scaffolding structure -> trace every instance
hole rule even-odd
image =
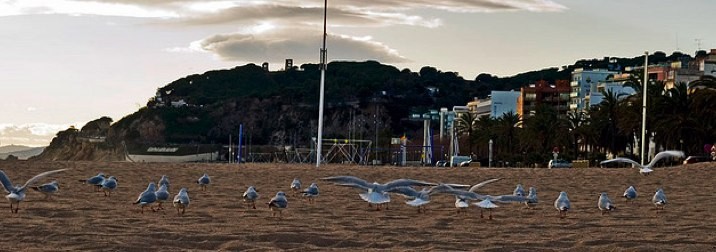
[[[368,162],[372,144],[372,140],[342,139],[322,139],[322,146],[327,146],[325,154],[321,155],[323,159],[321,162],[328,163],[355,163],[363,165],[369,164]],[[314,147],[318,145],[315,138],[313,138]]]

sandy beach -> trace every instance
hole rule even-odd
[[[48,201],[40,192],[29,191],[17,214],[10,213],[8,201],[3,201],[1,242],[3,251],[78,251],[83,250],[122,251],[241,251],[306,250],[464,251],[708,251],[716,249],[716,219],[713,181],[716,174],[716,163],[704,163],[656,169],[652,175],[642,177],[635,168],[525,169],[374,167],[339,165],[325,165],[317,169],[312,165],[284,164],[240,164],[89,162],[47,162],[17,161],[0,163],[0,167],[16,185],[41,172],[65,167],[70,170],[42,179],[41,184],[57,179],[61,190]],[[472,207],[468,214],[457,214],[453,196],[441,194],[434,195],[426,213],[420,213],[399,195],[393,195],[388,210],[377,211],[359,198],[359,189],[337,186],[318,179],[337,175],[350,175],[381,183],[400,178],[410,178],[434,182],[472,184],[491,178],[503,179],[482,188],[481,193],[495,195],[510,194],[517,184],[537,187],[540,202],[534,210],[519,204],[501,204],[493,213],[494,219],[480,218],[479,209]],[[182,186],[188,188],[191,204],[183,217],[178,217],[175,209],[166,203],[164,211],[140,213],[140,206],[131,204],[150,182],[157,182],[162,175],[170,176],[172,198]],[[94,177],[99,171],[118,178],[118,188],[109,198],[77,180]],[[313,204],[290,191],[289,186],[293,178],[300,178],[305,189],[312,181],[318,183],[320,195]],[[288,207],[281,217],[273,217],[266,204],[280,190],[288,195]],[[553,203],[561,190],[567,192],[573,207],[564,219],[560,219]],[[602,216],[596,205],[600,192],[608,192],[618,210]],[[258,189],[260,197],[256,210],[242,202],[241,195],[250,184]],[[663,188],[669,201],[664,211],[657,213],[650,199],[658,187]],[[626,204],[621,196],[629,185],[636,186],[639,196],[634,204]],[[202,192],[195,182],[205,171],[213,179],[206,192]]]

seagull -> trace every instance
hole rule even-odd
[[[664,207],[667,203],[667,199],[665,194],[662,188],[659,188],[655,193],[652,199],[652,203],[655,205],[658,215],[659,210],[664,210]]]
[[[101,172],[95,176],[85,179],[79,180],[79,182],[82,182],[86,184],[93,185],[95,186],[95,191],[99,191],[101,189],[101,185],[103,181],[105,178],[105,174]]]
[[[322,178],[322,180],[333,182],[341,186],[349,186],[366,190],[366,192],[358,194],[362,199],[370,204],[376,205],[376,210],[380,210],[380,205],[390,202],[390,197],[387,192],[397,187],[416,186],[434,186],[438,184],[409,179],[397,179],[384,184],[380,184],[376,182],[370,183],[362,179],[352,176],[336,176],[332,177]]]
[[[570,201],[568,197],[566,192],[562,191],[557,198],[554,203],[555,208],[559,211],[560,218],[564,218],[566,217],[566,213],[570,208]]]
[[[302,192],[303,196],[308,198],[309,203],[311,203],[311,204],[315,202],[315,198],[319,195],[319,189],[316,183],[312,183],[311,185]]]
[[[602,192],[599,197],[597,205],[600,210],[602,215],[616,209],[617,208],[613,205],[606,192]]]
[[[487,198],[477,203],[473,203],[473,205],[478,206],[480,209],[480,218],[484,218],[483,211],[483,209],[488,209],[489,213],[489,219],[491,220],[493,219],[492,214],[492,209],[500,207],[498,205],[494,204],[490,198]]]
[[[633,187],[635,186],[629,186],[625,191],[623,195],[627,202],[634,202],[638,195],[636,189]]]
[[[468,199],[455,195],[455,206],[457,209],[458,213],[462,213],[467,211],[464,211],[469,208],[469,204]]]
[[[156,187],[154,183],[155,182],[150,182],[146,190],[141,193],[133,204],[140,204],[141,206],[141,212],[143,215],[143,210],[146,205],[150,205],[150,208],[152,211],[156,211],[152,205],[151,207],[151,204],[155,203],[157,199],[155,192],[156,192]]]
[[[524,202],[527,208],[532,208],[536,206],[538,202],[538,200],[537,191],[535,187],[530,187],[528,191],[530,191],[529,192]]]
[[[294,178],[290,185],[290,187],[293,191],[295,193],[299,193],[299,192],[301,188],[301,182],[298,178]]]
[[[187,188],[181,188],[180,190],[174,198],[173,202],[173,206],[177,209],[177,212],[178,216],[183,216],[184,213],[190,202],[187,190]],[[181,210],[181,215],[180,212],[180,208]]]
[[[445,193],[454,190],[453,188],[448,185],[444,184],[440,184],[429,189],[423,188],[420,192],[411,187],[397,187],[388,191],[391,192],[398,193],[404,195],[407,199],[413,199],[405,203],[411,206],[417,207],[418,213],[425,212],[425,205],[430,202],[430,196],[437,193]]]
[[[168,191],[168,185],[166,184],[162,185],[161,185],[157,191],[155,192],[156,198],[157,203],[158,201],[158,205],[157,209],[164,209],[162,205],[165,202],[169,199],[170,195]]]
[[[492,179],[486,180],[475,185],[469,188],[468,191],[454,190],[446,193],[455,194],[455,206],[460,214],[463,210],[468,209],[470,204],[469,203],[469,199],[479,199],[477,198],[484,199],[485,195],[481,195],[474,193],[479,189],[490,183],[495,182],[500,180],[501,178]],[[468,187],[470,186],[465,186],[453,184],[446,184],[454,188],[457,187]]]
[[[39,174],[26,181],[26,183],[21,186],[13,185],[12,183],[5,173],[0,169],[0,181],[8,195],[5,196],[10,203],[11,213],[18,213],[19,207],[19,203],[24,200],[26,189],[37,181],[47,176],[67,170],[68,169],[60,169],[44,172]],[[13,205],[16,205],[14,211],[13,209]]]
[[[58,191],[59,189],[59,184],[56,180],[39,186],[31,186],[30,188],[36,191],[38,191],[44,194],[45,194],[45,199],[50,199],[51,195]]]
[[[614,162],[623,162],[632,164],[635,167],[639,168],[639,172],[643,175],[647,175],[651,173],[654,166],[659,160],[670,157],[675,157],[682,158],[686,155],[681,151],[672,150],[668,150],[657,153],[654,158],[647,164],[642,166],[641,164],[628,158],[620,157],[600,162],[601,165]]]
[[[117,186],[117,179],[113,176],[111,176],[107,179],[103,180],[101,187],[105,195],[105,196],[109,197],[111,196],[111,192],[115,190]]]
[[[202,191],[206,191],[207,186],[210,184],[211,180],[209,176],[205,173],[204,173],[202,177],[201,177],[195,182],[201,186]]]
[[[513,194],[515,196],[524,196],[525,194],[525,192],[521,184],[517,184],[516,188],[514,189]]]
[[[285,192],[280,191],[276,193],[276,194],[268,203],[268,207],[272,212],[272,216],[276,216],[274,211],[278,211],[280,215],[281,216],[282,216],[282,212],[287,206],[287,200],[285,196]]]
[[[161,187],[162,185],[166,185],[167,186],[167,190],[169,190],[170,184],[168,177],[169,176],[163,175],[162,176],[159,181],[157,185],[159,185]]]
[[[255,202],[259,197],[259,195],[255,189],[254,186],[249,186],[247,190],[244,192],[242,196],[244,201],[251,204],[253,209],[256,209]]]

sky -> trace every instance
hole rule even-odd
[[[81,127],[87,122],[107,115],[116,121],[146,105],[158,88],[184,76],[253,63],[269,62],[271,71],[282,70],[285,59],[293,59],[294,65],[318,63],[321,44],[324,0],[234,0],[0,0],[0,145],[17,144],[33,146],[47,146],[57,132],[72,126]],[[642,55],[645,51],[682,52],[693,55],[697,49],[716,48],[716,34],[711,26],[716,22],[716,2],[709,0],[379,0],[365,1],[329,0],[327,9],[328,61],[358,61],[373,60],[418,72],[422,66],[432,66],[442,71],[456,72],[465,79],[472,80],[482,72],[506,77],[522,72],[567,65],[584,58],[631,57]]]

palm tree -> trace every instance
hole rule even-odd
[[[455,133],[459,136],[467,136],[468,146],[468,153],[473,153],[473,144],[474,140],[473,138],[473,134],[476,130],[477,126],[476,122],[477,118],[475,116],[471,111],[466,113],[461,113],[457,119],[456,117],[455,124]]]
[[[584,135],[584,130],[587,123],[587,117],[586,112],[582,111],[572,111],[567,114],[567,122],[566,124],[572,138],[572,143],[573,153],[575,158],[579,156],[579,148],[578,144],[581,137],[582,142],[586,142]]]
[[[512,111],[504,114],[497,119],[497,132],[502,134],[502,136],[506,136],[507,148],[507,152],[511,155],[514,151],[514,147],[516,131],[520,126],[522,121],[520,117]]]
[[[618,133],[617,128],[618,117],[619,99],[623,94],[619,94],[615,93],[610,90],[602,91],[603,99],[596,107],[596,109],[593,114],[595,124],[600,133],[599,142],[599,146],[608,150],[612,153],[617,153],[620,148],[617,148],[616,141]]]

